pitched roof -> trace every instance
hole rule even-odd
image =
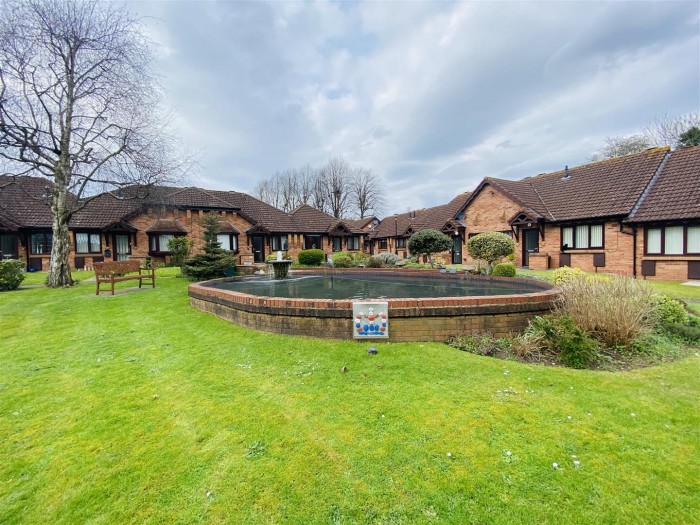
[[[179,221],[175,219],[157,219],[144,230],[148,233],[188,233],[188,229]]]
[[[365,233],[362,229],[353,224],[354,221],[348,220],[338,219],[330,215],[307,204],[302,204],[291,212],[291,216],[295,223],[298,231],[313,233],[330,233],[340,227],[344,226],[350,233],[358,234]]]
[[[491,184],[527,210],[534,212],[548,221],[564,221],[629,215],[659,168],[669,151],[668,147],[650,149],[643,152],[605,160],[554,172],[542,174],[517,181],[489,178],[484,179],[478,190],[486,183]]]
[[[51,191],[53,187],[53,182],[45,178],[26,176],[0,176],[0,207],[4,218],[3,223],[14,224],[14,229],[21,227],[48,228],[52,227],[52,216],[49,201],[45,196],[47,191]]]
[[[639,222],[681,219],[700,219],[700,146],[696,146],[673,151],[657,177],[652,183],[640,206],[633,214],[629,221]]]
[[[461,211],[471,194],[467,192],[458,195],[452,199],[449,203],[434,207],[421,209],[384,218],[372,232],[372,238],[384,238],[404,235],[417,232],[426,229],[435,229],[440,230],[450,219],[454,219],[457,214]]]

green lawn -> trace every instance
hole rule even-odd
[[[128,523],[533,523],[696,523],[700,510],[700,415],[698,411],[700,358],[693,357],[667,365],[617,374],[531,366],[463,353],[438,343],[382,344],[376,357],[365,354],[368,343],[336,342],[255,333],[188,307],[185,280],[168,277],[159,280],[156,288],[114,296],[95,296],[93,282],[58,291],[35,286],[0,295],[0,523],[103,524]]]

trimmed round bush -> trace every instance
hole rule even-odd
[[[467,241],[467,250],[469,254],[473,259],[485,261],[487,264],[487,274],[494,263],[514,252],[514,243],[511,237],[505,234],[497,232],[480,233]]]
[[[516,269],[514,263],[500,263],[495,265],[492,272],[491,276],[516,277]]]
[[[369,260],[367,264],[369,268],[380,268],[384,267],[384,262],[379,258],[375,256],[374,256],[369,259]]]
[[[0,261],[0,291],[9,291],[17,289],[22,281],[25,279],[24,268],[24,264],[21,260],[9,259]]]
[[[332,259],[334,267],[339,268],[349,268],[353,266],[353,261],[351,257],[346,253],[340,252],[333,255]]]
[[[433,264],[432,254],[449,251],[452,247],[452,239],[440,231],[431,229],[427,229],[420,231],[409,238],[408,245],[409,252],[414,256],[427,255],[432,268]]]
[[[298,255],[298,260],[299,264],[309,266],[320,266],[324,262],[325,258],[325,254],[323,250],[317,249],[301,250]]]

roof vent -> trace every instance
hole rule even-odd
[[[570,179],[571,176],[569,170],[568,165],[565,166],[564,175],[562,176],[562,180],[566,180]]]

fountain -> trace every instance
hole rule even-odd
[[[289,277],[289,269],[292,264],[292,261],[283,259],[283,255],[281,251],[278,251],[276,260],[269,261],[272,265],[274,273],[274,279],[277,280],[285,279]]]

